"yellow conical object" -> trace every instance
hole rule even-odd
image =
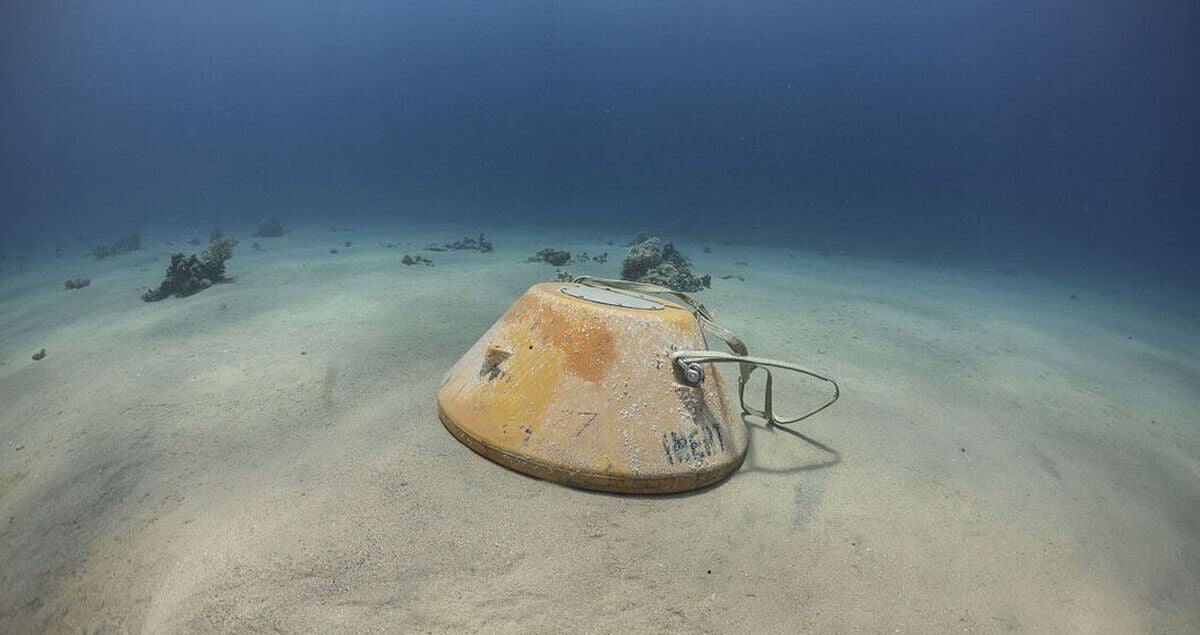
[[[746,428],[731,406],[723,380],[712,364],[704,364],[705,378],[696,385],[688,384],[668,356],[673,350],[706,349],[702,328],[688,308],[656,297],[571,283],[543,283],[531,287],[445,375],[438,392],[439,417],[450,432],[473,450],[498,463],[533,476],[585,488],[618,492],[663,493],[694,489],[719,481],[737,468],[745,458],[748,442]]]

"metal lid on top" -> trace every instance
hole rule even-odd
[[[577,285],[561,287],[561,293],[580,299],[599,304],[639,310],[660,310],[665,308],[664,304],[651,299],[607,289],[589,286]]]

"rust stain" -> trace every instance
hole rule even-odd
[[[590,311],[567,303],[551,303],[541,302],[537,312],[539,317],[537,327],[548,342],[560,350],[564,357],[564,370],[585,380],[595,383],[600,382],[615,359],[614,337],[612,331]]]

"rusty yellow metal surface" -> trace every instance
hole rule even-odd
[[[655,493],[678,492],[706,486],[730,475],[744,460],[748,441],[745,426],[733,410],[722,378],[713,365],[705,365],[706,377],[698,386],[687,385],[667,356],[674,350],[706,348],[703,333],[689,309],[655,297],[659,309],[631,308],[599,303],[563,293],[572,283],[545,283],[536,285],[523,295],[446,374],[438,390],[439,417],[450,432],[473,450],[498,463],[533,476],[585,488],[619,492]]]

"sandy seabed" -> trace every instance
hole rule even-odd
[[[367,631],[632,632],[1195,632],[1200,629],[1200,330],[1195,312],[1128,300],[1119,289],[1082,287],[1043,278],[796,251],[683,243],[698,271],[719,278],[699,297],[758,354],[803,363],[841,381],[841,402],[790,432],[749,421],[751,450],[742,469],[716,487],[686,495],[647,497],[596,494],[533,479],[484,460],[451,437],[437,419],[434,393],[444,372],[531,284],[553,278],[554,267],[522,261],[542,246],[610,253],[609,263],[568,266],[573,273],[616,277],[623,250],[594,237],[497,233],[495,253],[434,252],[435,266],[402,266],[402,254],[462,236],[460,231],[302,231],[239,246],[228,270],[234,280],[188,298],[145,304],[138,295],[161,280],[170,248],[152,236],[144,250],[100,261],[77,255],[5,265],[0,288],[0,632],[363,632]],[[63,290],[63,279],[90,276],[85,289]]]

